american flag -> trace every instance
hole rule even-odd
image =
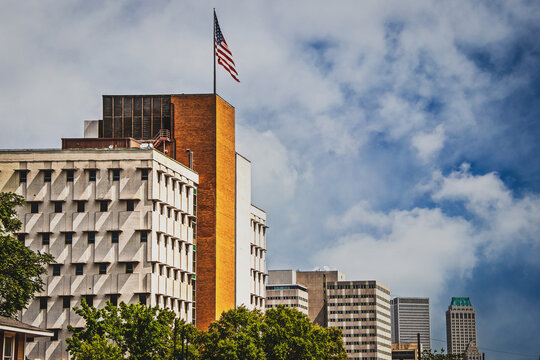
[[[232,58],[232,54],[228,47],[226,42],[221,31],[216,14],[214,11],[215,41],[215,50],[219,64],[224,67],[237,82],[241,82],[238,78],[238,74],[235,68],[235,64]]]

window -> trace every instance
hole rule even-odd
[[[54,332],[53,333],[53,337],[49,340],[54,341],[58,341],[59,333],[60,330],[58,329],[51,329],[50,331]]]
[[[171,218],[171,208],[168,207],[167,210],[167,217],[170,218]]]
[[[53,276],[60,276],[61,272],[60,264],[53,264]]]
[[[109,301],[110,301],[112,305],[117,306],[118,304],[118,294],[110,294],[109,297]]]
[[[145,231],[141,231],[140,234],[140,239],[141,243],[146,243],[148,239],[148,233]]]
[[[52,176],[52,170],[45,170],[44,173],[44,182],[51,182]]]
[[[157,182],[159,183],[161,180],[161,173],[158,172],[157,175]]]
[[[31,202],[30,205],[31,209],[31,213],[38,213],[39,211],[39,202]]]
[[[83,272],[84,268],[84,265],[82,264],[76,264],[76,268],[75,275],[83,275],[84,271]]]
[[[85,212],[85,201],[77,201],[77,212],[81,213],[84,212]]]
[[[139,301],[141,304],[146,305],[147,300],[145,299],[147,299],[147,295],[145,294],[139,294]]]
[[[41,297],[39,298],[40,304],[40,310],[45,310],[47,309],[48,299],[47,297]]]
[[[135,203],[135,201],[133,200],[127,200],[126,203],[126,211],[134,211]]]
[[[111,242],[114,243],[118,243],[119,241],[119,236],[120,232],[118,231],[114,231],[112,232],[111,233]]]
[[[69,182],[73,182],[74,180],[74,174],[75,170],[73,170],[69,169],[71,170],[66,170],[66,181]]]
[[[26,183],[27,181],[27,172],[25,171],[19,171],[19,181],[22,185],[22,183]]]
[[[106,274],[107,272],[107,264],[105,263],[100,263],[99,266],[99,274]]]
[[[148,180],[148,169],[141,169],[141,180]]]
[[[133,268],[133,263],[126,263],[126,273],[130,274],[133,273],[134,267]]]
[[[107,212],[108,210],[108,201],[106,200],[101,200],[99,201],[100,207],[100,212]]]
[[[88,232],[87,235],[88,244],[90,245],[91,244],[95,244],[95,234],[97,233],[93,232]]]
[[[96,169],[89,169],[89,182],[94,182],[96,181],[96,177],[97,173]]]
[[[120,179],[120,169],[113,169],[112,172],[112,180],[115,181],[119,181]]]
[[[66,245],[71,245],[72,243],[73,234],[70,232],[66,232],[65,234],[64,232],[65,244]]]
[[[25,243],[26,235],[27,234],[18,234],[17,237],[20,242],[24,244]]]
[[[62,202],[58,201],[56,202],[54,202],[54,212],[57,213],[62,213]]]
[[[84,298],[86,302],[89,306],[93,306],[93,297],[95,296],[91,295],[84,295]]]
[[[64,296],[62,297],[63,303],[63,308],[70,308],[71,306],[71,297],[69,296]]]
[[[48,233],[43,233],[41,234],[42,236],[42,245],[49,245],[50,243],[50,234]]]

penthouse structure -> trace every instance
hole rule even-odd
[[[392,343],[417,343],[417,334],[420,334],[420,339],[422,350],[426,350],[431,351],[430,342],[430,309],[429,298],[423,298],[397,297],[391,300],[392,336]]]
[[[192,323],[195,309],[197,195],[198,173],[153,149],[112,149],[30,150],[0,151],[0,191],[12,191],[24,197],[26,205],[18,209],[18,216],[23,223],[17,238],[31,249],[52,253],[56,261],[50,268],[45,280],[45,287],[22,313],[22,322],[53,332],[54,337],[37,339],[27,345],[26,354],[32,359],[67,359],[65,338],[69,336],[67,326],[84,327],[84,320],[71,309],[84,299],[90,306],[103,307],[107,301],[144,304],[170,308],[182,319]]]
[[[306,315],[308,315],[308,288],[297,283],[296,276],[296,271],[292,270],[270,270],[268,276],[268,284],[266,287],[267,294],[266,303],[266,309],[275,308],[281,305],[287,307],[295,308]]]
[[[450,305],[446,313],[447,345],[449,354],[458,355],[463,355],[468,348],[468,345],[471,344],[469,353],[473,354],[477,352],[476,345],[477,345],[476,328],[476,313],[468,297],[453,297]]]

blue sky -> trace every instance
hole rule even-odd
[[[341,1],[330,6],[323,1],[228,1],[226,6],[219,2],[127,1],[102,2],[40,1],[0,1],[0,119],[2,148],[60,147],[60,138],[81,136],[83,120],[101,117],[101,95],[119,93],[203,93],[212,91],[212,7],[216,7],[222,30],[235,58],[242,83],[235,84],[224,70],[218,69],[218,93],[237,108],[237,150],[253,161],[253,202],[267,211],[271,228],[268,243],[269,268],[311,269],[326,266],[344,271],[348,279],[377,279],[389,286],[396,296],[430,296],[432,303],[432,338],[445,340],[444,313],[452,296],[469,296],[478,313],[478,343],[490,359],[537,359],[540,349],[540,310],[536,303],[540,292],[540,113],[540,4],[533,1],[362,1]],[[495,349],[526,355],[505,354],[486,350]],[[433,347],[447,347],[434,341]]]

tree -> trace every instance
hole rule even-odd
[[[47,266],[55,261],[49,253],[34,252],[11,235],[21,229],[21,222],[17,217],[15,208],[24,204],[24,199],[20,196],[13,193],[4,193],[0,194],[0,315],[13,318],[19,310],[26,308],[30,300],[34,299],[35,293],[43,291],[45,283],[40,276],[47,273]]]
[[[119,306],[114,306],[109,302],[103,309],[97,309],[89,306],[83,299],[80,307],[75,308],[76,313],[86,321],[86,327],[82,329],[67,328],[73,333],[71,338],[66,339],[68,351],[72,359],[79,360],[94,359],[101,360],[118,359],[141,360],[145,359],[153,360],[178,359],[181,354],[178,350],[182,348],[182,344],[179,340],[183,330],[184,335],[188,332],[197,339],[196,330],[193,326],[175,320],[175,314],[171,310],[137,304],[126,305],[123,301]],[[196,350],[190,349],[189,343],[185,342],[187,354],[196,354]]]
[[[212,323],[209,328],[203,339],[203,347],[201,353],[203,359],[216,360],[237,360],[266,359],[264,351],[262,335],[264,331],[261,311],[251,311],[242,306],[236,309],[223,312],[219,320]]]
[[[341,330],[334,328],[323,328],[317,325],[314,325],[306,315],[294,309],[279,306],[279,307],[267,310],[264,317],[265,331],[263,338],[267,360],[282,360],[335,359],[346,360],[347,356],[343,344]]]
[[[422,353],[422,359],[429,360],[457,360],[462,358],[458,355],[446,354],[444,349],[441,349],[440,353],[438,353],[436,349],[432,352],[425,350]]]

